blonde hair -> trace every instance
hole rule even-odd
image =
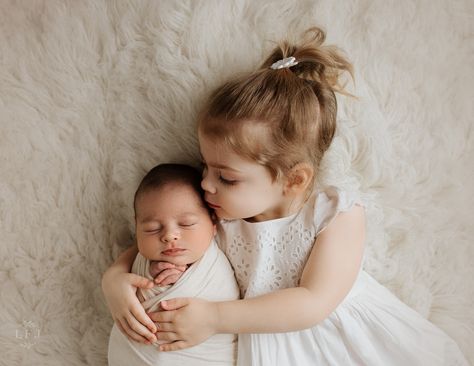
[[[298,163],[303,162],[311,163],[316,172],[325,151],[329,148],[335,132],[337,107],[335,92],[349,95],[340,83],[340,75],[347,71],[353,79],[352,65],[348,62],[337,47],[324,45],[325,37],[324,31],[318,28],[310,28],[304,34],[302,43],[294,46],[287,41],[281,42],[266,59],[258,70],[227,82],[215,90],[198,118],[198,127],[200,132],[219,143],[224,143],[229,146],[237,153],[268,168],[274,179],[279,179]],[[298,64],[290,68],[270,69],[273,63],[291,56],[295,57]]]

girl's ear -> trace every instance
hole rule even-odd
[[[309,184],[311,184],[314,173],[314,168],[310,164],[306,163],[299,163],[293,167],[288,174],[285,185],[284,190],[284,194],[298,194],[304,192],[308,188]]]

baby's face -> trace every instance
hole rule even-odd
[[[138,199],[136,206],[136,235],[139,252],[149,260],[166,261],[178,265],[190,264],[200,259],[208,247],[216,231],[215,225],[212,221],[208,211],[203,205],[199,196],[192,187],[181,184],[168,184],[157,190],[153,190],[143,193]]]

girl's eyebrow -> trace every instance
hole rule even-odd
[[[239,170],[234,168],[221,164],[209,162],[207,165],[212,167],[225,170],[229,170],[238,173],[243,173]],[[202,162],[205,162],[205,160],[200,152],[200,157]]]
[[[210,163],[207,165],[220,169],[225,170],[229,170],[237,173],[241,173],[242,172],[238,170],[227,166],[225,165],[214,163]]]

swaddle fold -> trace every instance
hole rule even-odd
[[[110,366],[177,365],[235,365],[237,340],[236,335],[230,334],[217,334],[197,346],[182,350],[169,352],[160,352],[155,345],[147,345],[130,340],[114,325],[112,329],[109,342],[108,361]],[[190,266],[174,285],[164,287],[156,286],[151,289],[138,289],[137,295],[143,300],[142,304],[147,312],[157,311],[159,304],[163,300],[180,297],[196,297],[214,301],[221,301],[237,299],[240,295],[231,265],[224,254],[213,240],[201,259]],[[145,277],[152,279],[149,272],[150,261],[138,253],[132,267],[132,272]]]

